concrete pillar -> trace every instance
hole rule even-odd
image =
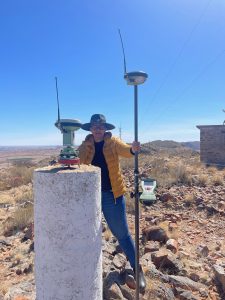
[[[34,226],[35,248],[35,275],[37,300],[102,300],[102,261],[101,246],[102,242],[101,215],[100,169],[93,166],[82,166],[72,169],[51,166],[35,170],[34,175]]]

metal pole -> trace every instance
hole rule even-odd
[[[136,150],[135,155],[135,163],[134,174],[135,194],[135,270],[136,290],[136,300],[139,300],[139,180],[138,159],[138,153]],[[138,89],[137,85],[134,85],[134,126],[135,138],[135,142],[138,142]]]

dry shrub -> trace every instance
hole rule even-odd
[[[169,225],[169,221],[164,221],[160,222],[157,226],[158,226],[165,231],[166,235],[170,238]]]
[[[7,172],[1,173],[0,186],[0,190],[6,190],[15,187],[28,184],[28,183],[32,182],[33,170],[34,172],[35,167],[29,167],[21,165],[17,166],[18,165],[14,165],[7,170]]]
[[[222,176],[217,174],[216,173],[213,177],[212,175],[211,181],[214,186],[224,185],[222,184],[224,184],[224,180]]]
[[[197,157],[192,157],[191,160],[190,158],[188,162],[190,166],[191,166],[195,169],[197,170],[198,168],[198,170],[202,169],[204,165],[203,164],[200,160],[199,156],[195,156]]]
[[[15,186],[25,185],[31,182],[32,180],[33,172],[34,168],[32,166],[31,168],[24,166],[14,166],[9,169],[9,183],[11,187],[17,187]]]
[[[184,163],[177,163],[173,162],[168,164],[168,169],[166,173],[165,175],[164,173],[164,185],[169,186],[173,185],[174,184],[182,184],[191,185],[192,183],[192,177],[190,171],[185,165]]]
[[[197,178],[197,183],[198,185],[203,187],[207,186],[208,182],[208,176],[204,174],[200,174]]]
[[[108,227],[104,233],[105,240],[108,241],[111,239],[112,235],[112,234],[109,228]]]
[[[126,211],[131,214],[134,215],[135,213],[135,198],[131,198],[129,194],[127,194],[126,197]]]
[[[191,175],[189,170],[188,169],[184,164],[180,163],[172,170],[176,173],[174,173],[177,183],[188,184],[186,185],[191,185],[192,181]]]
[[[6,183],[3,179],[3,182],[1,179],[0,184],[0,191],[4,191],[10,188],[10,187],[7,182]]]
[[[3,225],[3,233],[5,236],[9,236],[12,235],[20,230],[22,230],[30,224],[33,220],[33,206],[34,205],[30,204],[25,207],[20,207],[13,213],[12,218],[7,219],[5,223]]]
[[[168,236],[169,238],[173,239],[178,240],[179,236],[180,236],[179,231],[179,229],[177,228],[175,228],[171,231],[169,231]]]
[[[6,282],[1,282],[0,288],[0,292],[4,295],[7,293],[12,284],[10,281],[4,281]]]
[[[33,192],[32,188],[30,189],[29,189],[25,191],[23,192],[25,193],[20,193],[17,195],[16,195],[14,199],[17,204],[27,203],[27,202],[29,203],[33,203]]]
[[[157,185],[160,186],[171,186],[174,182],[173,178],[167,175],[169,175],[169,168],[168,168],[166,160],[162,158],[157,158],[153,160],[151,164],[151,177],[156,179],[157,181]]]
[[[195,194],[187,194],[186,196],[185,194],[184,200],[184,204],[185,202],[186,206],[191,206],[195,203],[196,199],[197,198]]]
[[[217,169],[215,166],[211,166],[207,168],[207,172],[210,174],[214,174],[217,173],[218,170]]]

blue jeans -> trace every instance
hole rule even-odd
[[[110,191],[105,191],[107,192],[102,191],[102,210],[106,221],[113,235],[117,238],[119,243],[121,247],[128,259],[132,268],[136,267],[135,266],[135,248],[134,243],[130,234],[127,223],[126,214],[126,210],[125,197],[123,196],[118,197],[115,203],[114,194]]]

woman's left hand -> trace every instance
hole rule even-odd
[[[140,142],[138,142],[134,141],[132,144],[132,152],[140,152],[141,148]]]

